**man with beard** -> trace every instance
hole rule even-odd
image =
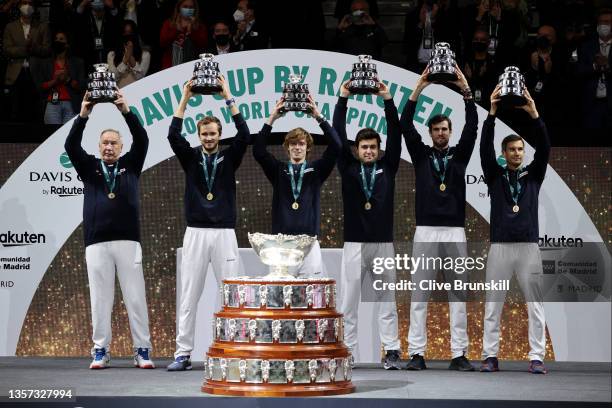
[[[465,229],[465,199],[466,195],[465,174],[477,137],[478,116],[468,83],[460,69],[456,66],[457,79],[453,84],[459,87],[464,98],[465,106],[465,124],[458,144],[450,148],[449,141],[452,131],[452,124],[450,118],[442,114],[432,116],[428,121],[429,133],[434,146],[425,145],[414,126],[413,120],[419,95],[430,83],[427,79],[429,72],[427,67],[418,80],[401,117],[401,123],[405,141],[415,169],[416,185],[416,228],[413,247],[413,257],[419,257],[423,255],[427,257],[467,257]],[[426,368],[424,357],[427,343],[427,332],[426,327],[428,302],[430,291],[420,290],[418,282],[424,280],[435,280],[438,270],[434,268],[419,268],[413,275],[413,281],[417,283],[417,290],[412,292],[410,312],[409,345],[409,352],[411,359],[406,368],[410,370],[421,370]],[[468,345],[466,305],[463,292],[448,291],[450,315],[451,347],[452,359],[449,369],[463,371],[473,371],[474,369],[466,357]],[[444,277],[448,283],[456,279],[466,279],[465,275],[444,268]]]

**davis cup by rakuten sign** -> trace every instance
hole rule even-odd
[[[0,355],[9,356],[14,355],[25,315],[38,285],[50,264],[69,236],[82,221],[83,187],[65,153],[63,146],[72,121],[58,130],[28,157],[0,189],[0,251],[3,284],[0,288]],[[281,95],[283,85],[293,73],[302,74],[323,115],[330,121],[341,83],[348,78],[355,56],[319,51],[289,50],[263,50],[224,55],[216,58],[242,113],[253,133],[259,130]],[[546,303],[547,324],[557,360],[610,361],[610,336],[611,314],[609,302]],[[150,144],[144,168],[148,169],[173,155],[166,138],[171,118],[181,96],[183,82],[192,75],[193,63],[186,63],[147,77],[123,89],[132,110],[147,130]],[[602,243],[601,237],[581,205],[553,168],[549,167],[540,194],[540,237],[579,237],[585,242]],[[414,120],[421,134],[427,134],[426,122],[431,116],[441,113],[449,115],[456,129],[464,126],[464,105],[461,95],[441,86],[434,85],[426,89],[419,102]],[[372,127],[382,135],[384,148],[387,125],[384,117],[382,98],[360,95],[350,102],[347,117],[347,134],[352,138],[362,127]],[[220,118],[224,127],[232,128],[230,112],[217,95],[218,103],[206,104],[207,98],[197,95],[190,100],[184,123],[184,135],[193,146],[197,143],[196,122],[205,115],[214,115]],[[405,106],[418,75],[388,64],[376,62],[379,74],[389,86],[399,111]],[[488,221],[489,215],[489,200],[485,184],[477,182],[482,176],[477,143],[466,173],[474,179],[467,184],[467,202]],[[128,129],[116,108],[108,103],[96,107],[86,128],[89,135],[110,127],[116,128],[124,135],[126,150],[131,142]],[[275,124],[274,131],[287,131],[298,126],[314,133],[320,133],[315,121],[298,113],[291,113]],[[503,136],[514,132],[504,124],[497,121],[495,145],[498,150]],[[90,152],[97,152],[97,137],[84,137],[84,148]],[[479,133],[488,112],[478,107]],[[533,149],[526,145],[526,163],[533,158]],[[403,146],[402,159],[411,161]],[[579,322],[580,330],[573,329]],[[87,321],[91,316],[82,316]]]

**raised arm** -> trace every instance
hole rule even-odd
[[[133,139],[131,149],[126,155],[132,163],[137,174],[141,174],[149,144],[147,132],[141,124],[135,114],[130,111],[128,104],[124,97],[123,93],[119,90],[118,93],[118,97],[114,102],[115,106],[119,109],[125,119]]]
[[[427,79],[428,71],[427,67],[423,72],[421,76],[417,81],[415,88],[411,94],[408,101],[403,110],[400,120],[401,131],[402,131],[407,148],[411,156],[412,161],[415,162],[419,160],[424,154],[425,146],[420,135],[414,126],[413,119],[417,104],[418,98],[422,92],[430,83]]]
[[[379,82],[379,90],[378,95],[384,99],[384,104],[385,116],[387,123],[387,138],[385,150],[385,154],[382,160],[385,160],[393,171],[396,172],[399,167],[401,152],[401,130],[398,112],[391,94],[387,85],[382,82]]]
[[[226,104],[229,108],[232,115],[232,119],[237,129],[237,133],[233,140],[232,145],[224,153],[232,156],[232,161],[235,169],[238,168],[246,151],[247,147],[251,142],[251,138],[250,131],[246,122],[240,112],[235,101],[232,97],[226,80],[223,75],[219,75],[219,81],[222,88],[219,94],[224,98]]]
[[[465,105],[465,124],[462,131],[460,139],[456,147],[454,156],[456,160],[458,160],[467,165],[470,159],[477,139],[478,123],[478,118],[476,106],[467,80],[457,64],[455,67],[458,79],[452,83],[457,86],[463,96]]]
[[[339,98],[334,110],[333,121],[333,127],[337,134],[342,144],[342,149],[338,161],[340,166],[344,166],[353,159],[353,157],[350,144],[347,137],[346,128],[346,119],[348,98],[350,94],[348,87],[350,80],[347,80],[341,85]]]
[[[500,167],[497,163],[494,146],[494,138],[495,116],[497,109],[497,105],[499,102],[500,87],[498,85],[491,95],[491,106],[489,114],[483,125],[480,146],[480,152],[481,164],[486,183],[490,184],[496,176]]]
[[[181,134],[184,116],[188,101],[193,95],[191,91],[192,82],[190,79],[183,87],[183,91],[181,99],[172,119],[167,138],[173,151],[185,169],[193,154],[193,150],[187,140]]]
[[[74,166],[77,172],[81,176],[82,180],[86,175],[85,167],[88,160],[92,160],[94,156],[88,154],[82,147],[82,141],[84,130],[88,120],[88,117],[93,108],[94,104],[88,100],[89,93],[85,93],[81,106],[81,110],[79,114],[75,119],[65,142],[64,147],[70,160]]]
[[[330,174],[342,149],[342,143],[338,134],[335,130],[324,118],[319,111],[313,98],[309,94],[309,104],[311,116],[317,121],[327,140],[328,145],[321,158],[313,162],[313,167],[317,167],[321,182],[325,181]]]
[[[536,149],[533,160],[529,166],[531,170],[535,172],[536,177],[542,182],[544,179],[550,155],[551,145],[546,126],[545,125],[538,112],[534,101],[526,88],[523,93],[527,100],[527,104],[517,107],[526,111],[530,115],[535,132],[536,144]]]
[[[282,97],[277,103],[275,107],[260,131],[255,137],[253,149],[253,155],[255,159],[261,166],[267,178],[273,183],[276,177],[276,170],[279,162],[267,149],[267,143],[266,141],[269,137],[271,133],[273,124],[278,118],[282,116],[281,112],[284,102]]]

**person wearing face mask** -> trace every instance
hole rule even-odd
[[[386,282],[396,282],[395,269],[385,270],[383,274],[374,277],[372,263],[375,258],[395,258],[395,252],[393,244],[393,224],[395,177],[399,167],[401,151],[401,133],[397,109],[387,85],[378,81],[379,91],[377,95],[383,99],[387,129],[386,149],[383,158],[379,157],[381,137],[374,129],[365,128],[358,131],[355,139],[357,158],[353,155],[347,138],[346,121],[348,98],[351,94],[348,88],[350,81],[346,81],[341,87],[333,118],[333,126],[342,141],[342,150],[338,159],[338,167],[342,180],[342,192],[344,211],[344,242],[340,280],[339,311],[344,315],[344,340],[351,353],[352,358],[359,358],[357,328],[358,312],[360,297],[369,297],[369,301],[376,300],[374,316],[377,316],[380,340],[385,350],[384,369],[391,370],[400,370],[400,358],[401,354],[398,327],[398,317],[394,291],[386,291],[373,294],[370,290],[366,296],[360,292],[362,288],[371,287],[373,279],[380,279]]]
[[[55,33],[52,45],[52,58],[33,61],[32,68],[33,76],[43,99],[45,105],[44,118],[44,124],[63,124],[69,121],[79,109],[80,102],[86,86],[86,81],[83,63],[82,59],[71,55],[67,32],[59,30]]]
[[[415,202],[416,225],[412,254],[416,257],[422,256],[438,258],[467,256],[466,236],[465,232],[466,172],[477,138],[478,116],[472,94],[467,81],[460,69],[456,66],[457,80],[451,84],[458,87],[463,96],[465,107],[465,123],[458,143],[452,147],[449,143],[452,132],[452,123],[448,116],[441,114],[432,116],[427,123],[433,146],[424,143],[413,123],[418,99],[424,89],[431,84],[427,79],[429,72],[427,67],[418,80],[400,119],[405,142],[415,170]],[[421,288],[421,281],[435,280],[439,270],[434,266],[418,268],[412,276],[412,281],[416,283],[416,290],[412,291],[410,307],[410,324],[408,337],[410,361],[405,368],[417,371],[426,369],[424,357],[427,345],[427,312],[430,292]],[[474,371],[466,356],[468,348],[467,318],[465,292],[450,289],[448,293],[452,359],[448,369],[460,371]],[[442,268],[444,281],[467,280],[466,273]]]
[[[152,369],[154,365],[150,358],[151,344],[140,238],[139,203],[139,179],[142,172],[149,144],[147,133],[134,113],[130,110],[127,102],[120,90],[114,103],[128,127],[132,138],[132,146],[127,154],[121,155],[123,144],[122,135],[115,129],[104,129],[99,136],[99,158],[87,153],[81,146],[84,131],[95,104],[88,99],[89,94],[85,93],[79,114],[73,123],[64,146],[70,160],[84,185],[83,222],[85,253],[91,302],[93,334],[92,361],[89,369],[104,369],[110,367],[111,317],[114,302],[115,274],[118,278],[128,315],[134,350],[134,367]]]
[[[583,80],[582,95],[582,119],[584,128],[595,130],[612,129],[612,72],[611,68],[612,46],[612,9],[603,9],[598,13],[596,31],[596,36],[586,41],[578,51],[578,70]]]
[[[483,27],[478,29],[474,32],[470,49],[467,54],[463,72],[464,72],[469,85],[472,90],[475,103],[487,109],[488,109],[489,100],[488,96],[491,92],[495,85],[495,68],[492,56],[487,52],[490,42],[490,38],[486,29]]]
[[[109,67],[109,71],[116,73],[116,81],[119,88],[122,88],[146,76],[148,71],[151,57],[149,51],[142,47],[137,25],[131,20],[124,20],[122,27],[122,40],[116,50],[109,52],[107,60]]]
[[[233,42],[230,29],[229,24],[224,21],[218,21],[213,25],[212,38],[213,42],[208,48],[207,52],[216,55],[220,55],[230,53],[237,51],[237,49]]]
[[[194,0],[180,0],[176,3],[172,17],[164,22],[160,34],[160,46],[162,53],[162,61],[161,65],[162,69],[177,65],[194,59],[207,48],[208,40],[207,31],[203,22],[200,21],[200,15],[198,2]]]
[[[37,110],[39,97],[32,75],[30,65],[31,59],[38,57],[44,58],[50,54],[50,37],[47,25],[39,23],[33,19],[34,9],[32,0],[19,0],[20,18],[8,24],[5,28],[3,36],[4,55],[8,58],[4,81],[5,87],[10,91],[10,120],[31,121],[33,116],[37,119],[41,116]]]
[[[84,0],[76,7],[76,19],[77,27],[75,32],[79,34],[75,36],[75,53],[83,58],[85,62],[86,70],[92,70],[94,64],[107,62],[108,53],[116,48],[119,42],[119,11],[115,6],[113,0]]]
[[[233,40],[236,45],[237,50],[243,51],[267,48],[268,44],[268,35],[260,24],[256,20],[255,10],[252,2],[248,0],[240,0],[237,5],[237,8],[233,14],[233,17],[237,27]]]
[[[529,361],[528,372],[535,374],[546,374],[547,370],[543,362],[546,350],[546,327],[542,288],[542,263],[538,242],[538,198],[541,186],[544,181],[550,154],[550,142],[546,127],[528,90],[523,91],[528,103],[518,108],[528,113],[530,120],[530,129],[535,135],[535,152],[533,161],[527,165],[523,164],[525,141],[519,135],[509,135],[503,139],[501,147],[505,163],[503,167],[498,161],[494,146],[495,123],[501,89],[499,84],[490,96],[491,101],[489,114],[483,125],[480,143],[480,159],[484,177],[490,196],[490,247],[487,260],[485,281],[509,280],[515,274],[527,304],[528,317]],[[488,291],[486,295],[483,329],[483,342],[481,372],[495,372],[500,370],[497,356],[500,344],[500,324],[506,291]]]
[[[354,0],[351,4],[351,13],[344,16],[337,26],[335,41],[335,49],[340,52],[357,55],[362,54],[370,55],[376,59],[381,59],[382,55],[382,51],[387,42],[387,37],[383,28],[373,20],[369,13],[369,5],[367,1],[363,0]]]
[[[266,149],[266,142],[270,137],[274,122],[283,115],[284,98],[279,100],[254,141],[253,156],[262,168],[273,189],[273,196],[271,208],[272,218],[271,234],[281,234],[295,235],[306,234],[312,236],[320,236],[320,197],[322,185],[332,172],[341,148],[341,143],[336,132],[320,113],[313,99],[309,95],[309,113],[316,120],[329,143],[321,158],[311,161],[307,159],[313,144],[312,135],[302,128],[295,128],[286,134],[283,145],[287,154],[287,160],[279,160]],[[300,277],[326,277],[326,273],[319,244],[317,240],[301,265],[294,271],[289,271]]]

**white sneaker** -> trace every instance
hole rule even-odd
[[[105,348],[94,348],[94,357],[92,362],[90,365],[90,369],[104,369],[110,367],[110,353],[106,352]]]
[[[154,369],[155,367],[154,363],[150,360],[149,355],[149,348],[138,348],[135,354],[134,359],[134,366],[139,368],[148,369]]]

